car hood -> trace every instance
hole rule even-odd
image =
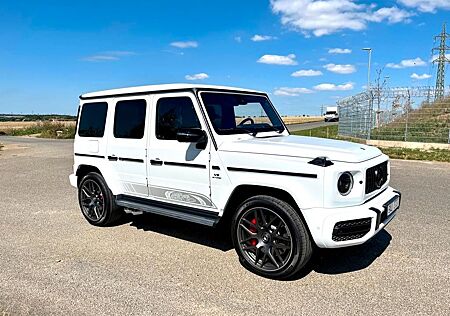
[[[243,139],[225,142],[219,147],[219,151],[275,155],[308,158],[315,159],[313,158],[324,156],[333,161],[356,163],[368,160],[376,157],[382,154],[378,148],[351,142],[312,137],[298,136],[288,135],[290,136],[256,137],[249,139]]]

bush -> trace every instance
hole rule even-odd
[[[42,125],[42,129],[39,136],[41,138],[52,138],[69,139],[74,138],[75,134],[75,126],[65,126],[64,124],[60,123],[43,123]]]
[[[24,128],[19,128],[4,130],[5,135],[14,136],[37,135],[41,138],[48,138],[69,139],[74,138],[75,134],[75,125],[67,125],[60,123],[45,122],[43,123],[37,123],[34,125]]]

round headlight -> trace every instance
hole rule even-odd
[[[341,174],[338,180],[337,186],[339,191],[341,195],[345,196],[349,194],[351,191],[353,187],[353,177],[351,173],[349,172],[345,172]]]

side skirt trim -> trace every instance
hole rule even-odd
[[[213,212],[201,209],[162,202],[148,199],[125,195],[118,195],[116,198],[116,204],[123,207],[170,217],[204,225],[209,226],[215,226],[220,218],[217,212]]]

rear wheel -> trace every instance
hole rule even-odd
[[[233,218],[232,227],[232,237],[235,248],[243,265],[251,271],[265,277],[280,279],[288,278],[303,268],[311,258],[312,252],[312,245],[306,228],[298,213],[287,203],[274,197],[261,195],[250,198],[241,204]]]
[[[80,207],[83,215],[90,224],[97,226],[108,226],[113,224],[121,218],[123,214],[123,210],[115,204],[114,196],[113,195],[102,176],[95,172],[91,172],[84,176],[80,182],[78,190],[78,195]]]

